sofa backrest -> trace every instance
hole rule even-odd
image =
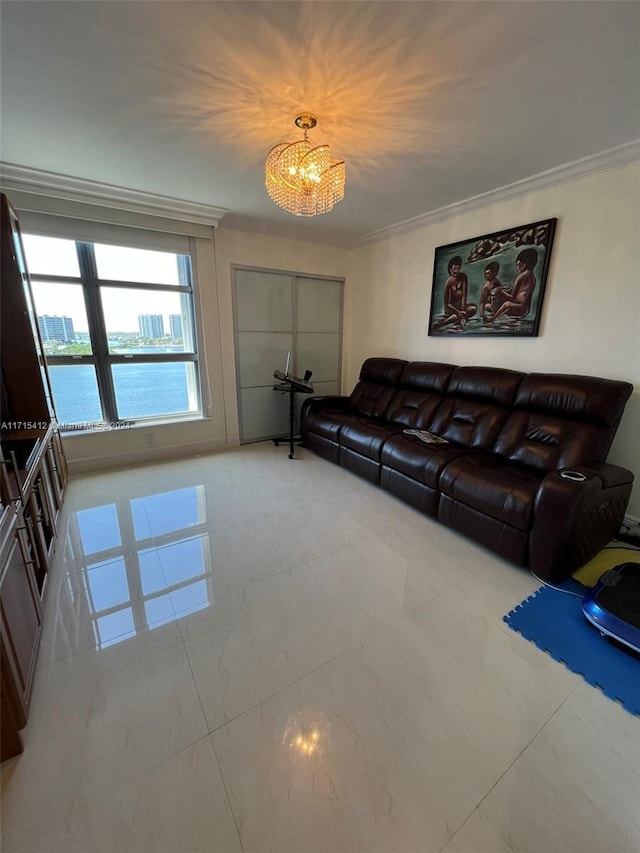
[[[394,358],[369,358],[363,363],[360,373],[360,378],[350,397],[350,405],[353,411],[363,415],[379,418],[383,417],[396,390],[404,367],[408,361]]]
[[[458,367],[451,374],[445,396],[426,428],[451,441],[471,448],[490,450],[509,414],[518,389],[525,375],[519,372],[506,369],[487,367]]]
[[[399,383],[399,388],[393,396],[384,416],[388,422],[412,428],[424,428],[432,419],[434,414],[444,397],[450,376],[455,369],[455,365],[429,362],[409,362],[403,369]]]
[[[508,459],[546,472],[582,464],[605,461],[609,449],[627,401],[633,389],[629,383],[586,376],[534,373],[525,377],[519,388],[510,414],[493,448],[496,453]]]

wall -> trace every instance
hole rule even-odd
[[[220,325],[220,342],[225,408],[225,417],[227,441],[231,444],[239,442],[239,429],[236,387],[236,374],[233,326],[232,285],[231,264],[343,278],[347,276],[348,268],[349,250],[318,243],[305,242],[264,234],[251,233],[219,227],[215,235],[215,246]]]
[[[491,205],[353,250],[347,296],[345,339],[347,389],[355,383],[362,360],[371,355],[386,355],[410,359],[509,367],[518,370],[587,374],[631,381],[635,386],[608,459],[632,470],[640,480],[640,304],[638,244],[640,235],[639,172],[637,162]],[[491,339],[427,336],[434,253],[436,247],[508,227],[557,216],[558,220],[539,337]],[[640,485],[636,485],[628,511],[640,517]]]

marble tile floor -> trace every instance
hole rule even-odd
[[[285,448],[263,443],[204,457],[74,478],[69,487],[48,594],[41,648],[24,754],[2,765],[2,852],[7,853],[390,853],[637,853],[640,847],[640,721],[508,629],[501,617],[538,586],[528,573],[507,564],[364,481],[300,448],[291,462]]]

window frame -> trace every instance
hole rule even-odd
[[[172,254],[178,258],[189,257],[189,264],[182,264],[178,259],[180,285],[105,279],[98,276],[94,247],[96,243],[146,250],[145,240],[119,243],[116,235],[109,243],[102,240],[75,239],[26,227],[24,235],[45,236],[57,239],[71,239],[75,244],[80,276],[49,275],[41,273],[28,275],[32,283],[67,284],[81,286],[86,312],[91,350],[90,354],[55,355],[44,353],[47,367],[89,365],[95,368],[98,394],[103,418],[102,422],[86,420],[78,424],[59,424],[65,434],[70,434],[90,425],[149,425],[157,423],[199,420],[206,417],[203,388],[203,375],[195,281],[196,277],[194,242],[190,238],[188,252],[154,246],[153,250]],[[103,288],[184,294],[190,295],[190,335],[193,342],[193,352],[173,353],[115,354],[109,352],[108,336],[100,291]],[[197,398],[197,410],[122,418],[118,417],[116,391],[111,366],[120,364],[177,363],[194,363],[195,391]]]

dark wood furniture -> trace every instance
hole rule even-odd
[[[5,195],[0,197],[1,213],[0,342],[0,575],[0,724],[1,760],[11,757],[22,751],[20,731],[27,723],[42,624],[42,617],[50,563],[56,545],[57,525],[67,480],[67,466],[55,418],[51,392],[23,250],[18,219]]]

